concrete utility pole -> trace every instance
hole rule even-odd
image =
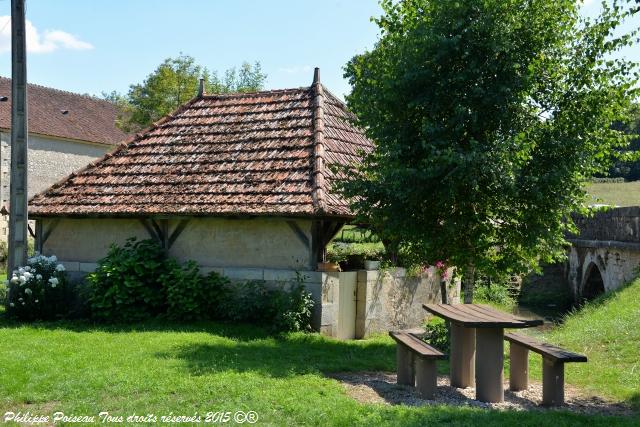
[[[11,0],[12,58],[12,103],[11,136],[10,191],[9,228],[8,274],[11,278],[11,272],[19,266],[27,264],[27,237],[28,221],[27,204],[28,200],[27,187],[27,93],[26,58],[25,11],[25,0]]]

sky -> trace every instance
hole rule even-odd
[[[166,58],[178,56],[181,52],[193,56],[199,64],[220,72],[245,62],[259,61],[268,76],[265,87],[272,89],[310,86],[314,67],[321,67],[321,81],[333,92],[340,96],[349,90],[348,82],[343,79],[343,66],[354,55],[374,46],[378,29],[369,19],[382,13],[376,0],[173,0],[26,0],[28,51],[28,81],[73,92],[96,94],[113,91],[126,92],[130,84],[141,82]],[[10,0],[0,0],[0,75],[10,77],[11,70],[10,35]]]
[[[314,67],[321,67],[321,81],[335,94],[341,96],[349,92],[349,84],[343,77],[343,67],[350,58],[373,47],[378,37],[378,29],[370,18],[382,14],[377,0],[67,0],[26,0],[29,82],[74,92],[96,95],[114,90],[124,93],[131,84],[142,82],[165,58],[177,56],[181,53],[193,56],[199,64],[220,72],[245,62],[259,61],[267,75],[266,89],[274,89],[307,86],[311,84]],[[10,33],[10,0],[0,0],[0,75],[10,77],[11,72]],[[585,0],[584,14],[592,14],[598,9],[597,0]],[[640,47],[635,47],[629,54],[640,60]]]

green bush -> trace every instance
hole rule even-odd
[[[157,316],[166,312],[166,298],[162,278],[173,264],[167,262],[164,252],[156,243],[150,240],[138,241],[133,238],[128,240],[123,247],[112,245],[106,257],[99,261],[96,271],[88,276],[87,279],[92,289],[89,301],[93,317],[99,320],[136,321]]]
[[[446,354],[450,354],[450,339],[449,332],[443,319],[437,317],[433,317],[424,324],[425,334],[423,340],[434,347]]]
[[[181,265],[177,260],[165,256],[164,251],[153,241],[138,241],[130,238],[123,247],[112,246],[107,256],[99,261],[97,270],[89,276],[91,316],[98,320],[123,321],[128,322],[163,316],[176,320],[201,320],[212,319],[251,322],[270,326],[274,332],[295,331],[310,330],[313,301],[304,287],[302,278],[288,291],[282,287],[269,287],[263,281],[251,281],[232,285],[229,280],[216,273],[202,275],[196,263],[191,261]]]
[[[288,291],[280,289],[271,294],[271,313],[273,317],[271,321],[272,329],[277,332],[282,332],[311,331],[312,310],[314,303],[310,293],[306,291],[303,283],[298,283]]]
[[[0,305],[6,305],[7,295],[7,285],[4,283],[0,283]]]
[[[182,266],[172,259],[167,262],[169,270],[161,276],[160,280],[166,292],[167,304],[167,316],[172,319],[181,320],[197,320],[223,317],[223,313],[219,313],[220,307],[230,294],[229,280],[214,272],[206,276],[201,275],[197,263],[190,261]]]
[[[9,297],[6,302],[7,312],[10,317],[28,321],[37,320],[51,320],[63,317],[69,314],[66,273],[63,265],[58,263],[55,256],[48,257],[40,255],[28,259],[27,265],[20,267],[11,273],[11,279],[6,282],[9,287]]]
[[[474,298],[479,302],[483,302],[492,303],[508,309],[516,305],[516,301],[512,295],[509,285],[505,284],[487,283],[480,284],[476,284],[474,292]]]

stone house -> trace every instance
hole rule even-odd
[[[111,103],[91,97],[31,84],[28,84],[29,133],[28,138],[29,161],[28,168],[28,194],[35,195],[75,170],[79,169],[113,149],[116,145],[128,136],[115,126],[115,121],[118,113],[116,107]],[[0,204],[8,211],[10,181],[11,79],[0,77]],[[6,240],[8,216],[2,216],[0,220],[0,240]]]
[[[127,238],[155,239],[169,255],[181,261],[195,260],[204,272],[216,271],[234,280],[261,280],[274,283],[288,283],[302,276],[315,301],[314,327],[329,335],[345,338],[351,338],[392,327],[416,326],[425,315],[420,304],[438,299],[439,282],[419,279],[405,282],[400,273],[386,278],[374,271],[327,273],[316,270],[327,242],[354,216],[348,203],[333,187],[341,172],[335,167],[361,162],[363,154],[373,149],[373,145],[352,122],[353,117],[344,104],[321,84],[317,69],[311,87],[242,94],[208,95],[203,93],[148,128],[119,145],[114,151],[32,198],[29,204],[29,216],[36,219],[36,248],[46,255],[56,254],[71,275],[81,276],[96,269],[97,261],[106,255],[111,243],[123,244]]]

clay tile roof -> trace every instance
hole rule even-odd
[[[127,135],[115,126],[115,122],[118,112],[116,106],[109,102],[88,96],[68,92],[36,85],[28,84],[28,129],[30,133],[105,144],[115,145],[126,139]],[[11,123],[11,79],[0,77],[0,96],[6,96],[9,100],[0,103],[0,129],[10,129]],[[67,115],[62,113],[68,111]]]
[[[92,216],[213,215],[332,216],[348,218],[352,216],[346,201],[331,189],[335,178],[331,165],[359,162],[363,153],[371,150],[373,146],[351,122],[352,116],[341,101],[317,83],[308,88],[268,91],[246,94],[203,96],[194,99],[101,159],[30,200],[30,214],[36,217],[55,216]]]

